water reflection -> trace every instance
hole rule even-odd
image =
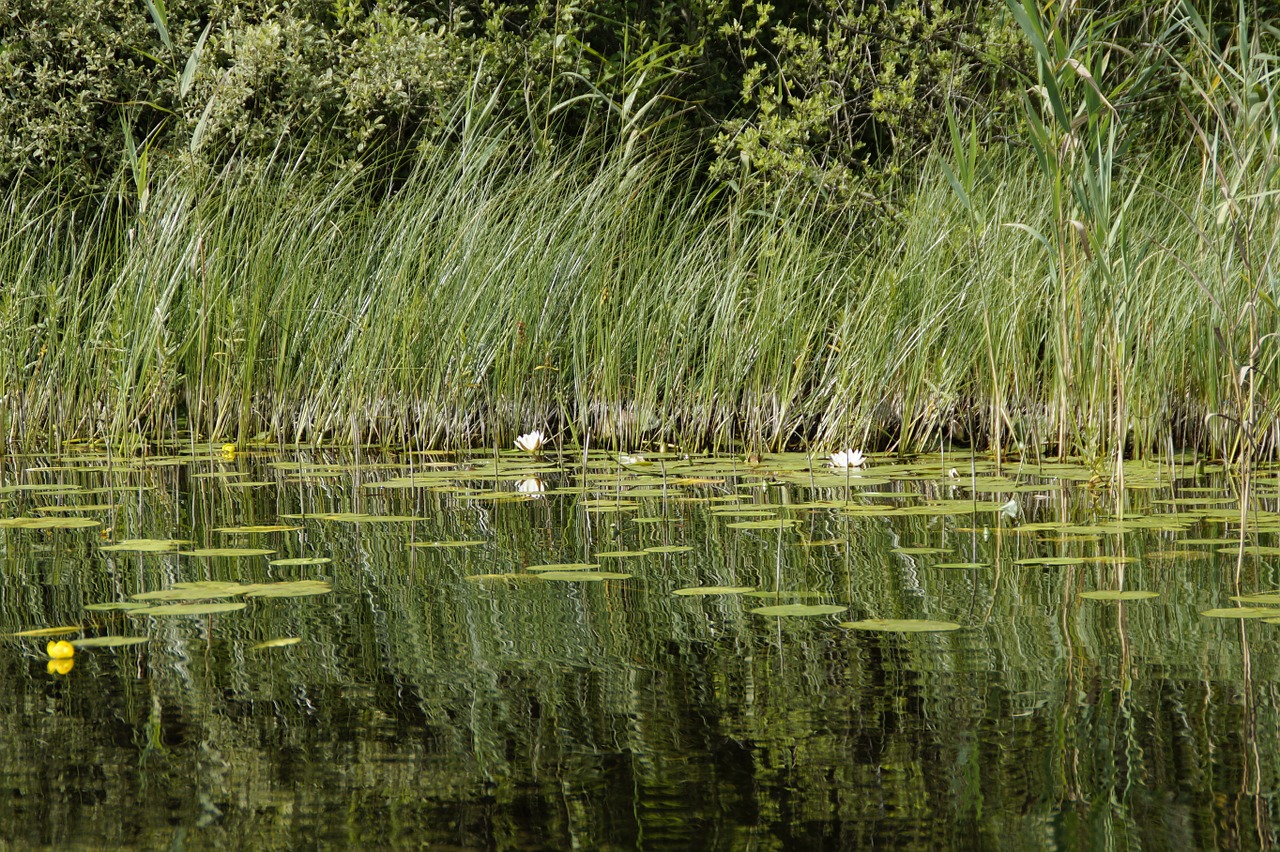
[[[1134,466],[1122,504],[1072,483],[1085,478],[1071,466],[995,474],[979,459],[965,488],[941,458],[872,465],[856,486],[797,457],[767,458],[747,469],[731,460],[657,460],[640,471],[604,456],[582,460],[384,458],[358,470],[342,458],[237,455],[233,465],[214,453],[167,462],[10,458],[0,496],[3,517],[100,517],[103,527],[4,529],[0,631],[82,623],[85,635],[146,634],[146,645],[77,650],[73,671],[51,676],[43,639],[8,639],[1,655],[0,837],[13,846],[365,847],[714,849],[1268,847],[1274,838],[1280,626],[1200,616],[1237,594],[1280,587],[1266,551],[1246,556],[1238,587],[1235,554],[1217,550],[1233,534],[1225,480],[1185,481]],[[333,594],[252,600],[244,611],[165,619],[83,609],[187,581],[264,582],[327,579]],[[101,550],[124,539],[168,539],[275,551],[241,558]],[[841,630],[841,620],[928,617],[962,624],[956,632],[907,634]],[[634,575],[628,581],[536,580],[529,567],[587,565]],[[847,606],[840,616],[773,618],[751,611],[775,602]],[[1260,500],[1250,544],[1273,545],[1274,496]],[[1160,597],[1128,602],[1081,600],[1082,591],[1120,588],[1156,592]],[[279,524],[289,514],[299,529],[227,534],[217,528]],[[675,596],[677,588],[737,586],[733,593]],[[1023,510],[1017,519],[999,511],[1015,495]],[[257,649],[286,636],[299,643]]]

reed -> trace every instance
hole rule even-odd
[[[1079,161],[1046,160],[1072,126],[1050,128],[1032,149],[978,146],[978,129],[962,125],[899,190],[901,216],[873,221],[832,215],[814,199],[760,206],[706,185],[685,157],[642,150],[534,155],[479,108],[455,146],[425,155],[393,188],[340,166],[301,158],[211,172],[194,162],[151,173],[142,192],[130,170],[109,202],[83,203],[46,192],[9,191],[0,228],[0,375],[5,439],[44,443],[67,435],[139,442],[179,430],[215,440],[505,446],[522,430],[548,427],[561,438],[631,448],[658,441],[719,449],[834,448],[863,442],[915,451],[956,438],[1026,455],[1078,453],[1099,462],[1186,446],[1214,455],[1274,453],[1277,397],[1272,386],[1276,297],[1277,61],[1242,20],[1229,47],[1211,49],[1208,25],[1185,12],[1180,26],[1206,46],[1187,78],[1225,82],[1191,89],[1187,108],[1196,130],[1181,147],[1158,155],[1121,148],[1115,119],[1099,105]]]

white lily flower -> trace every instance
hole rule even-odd
[[[832,467],[840,469],[857,468],[863,467],[866,463],[866,459],[861,450],[848,449],[850,450],[839,451],[830,455],[830,463]]]
[[[539,478],[534,477],[521,480],[517,483],[518,491],[525,494],[532,494],[534,495],[542,493],[546,488],[545,483]]]
[[[515,443],[516,447],[521,450],[528,453],[535,454],[541,450],[546,441],[546,437],[540,430],[536,430],[529,433],[520,435],[516,438]]]
[[[646,465],[651,463],[646,461],[644,457],[640,455],[634,455],[620,454],[618,457],[618,462],[625,466]]]

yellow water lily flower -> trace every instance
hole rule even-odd
[[[521,450],[528,453],[535,454],[541,450],[546,441],[546,437],[539,429],[532,432],[520,435],[516,438],[515,443],[516,447]]]
[[[222,457],[227,460],[232,460],[236,457],[237,449],[236,444],[232,443],[226,443],[221,448]]]
[[[47,644],[46,649],[48,656],[53,660],[69,660],[74,656],[75,650],[74,646],[68,641],[61,640],[59,641],[51,641]]]
[[[47,662],[46,670],[48,674],[55,675],[66,675],[73,669],[75,660],[68,658],[66,659],[52,659]]]

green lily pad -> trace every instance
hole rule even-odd
[[[149,604],[133,602],[106,602],[86,605],[84,609],[88,611],[126,611],[148,607]]]
[[[978,569],[990,567],[989,563],[973,562],[954,562],[950,563],[936,563],[930,567],[937,569]]]
[[[945,548],[922,546],[893,547],[890,552],[906,555],[931,555],[951,552],[949,548]]]
[[[623,580],[631,578],[633,575],[625,573],[583,570],[575,571],[547,571],[537,575],[543,580],[562,581],[584,581]]]
[[[641,550],[637,551],[618,550],[620,551],[605,551],[594,554],[595,558],[624,558],[641,557],[649,555],[646,551]]]
[[[1274,592],[1268,592],[1264,593],[1255,593],[1247,595],[1233,596],[1229,599],[1247,604],[1270,605],[1280,605],[1280,593]]]
[[[70,643],[77,648],[97,648],[120,647],[145,643],[150,641],[149,637],[125,636],[105,636],[74,640]]]
[[[245,597],[264,598],[300,597],[326,594],[332,591],[332,587],[328,582],[316,580],[299,580],[270,583],[253,584],[247,587],[244,593]]]
[[[1068,566],[1085,564],[1088,560],[1084,557],[1038,557],[1015,560],[1013,564],[1020,566],[1028,566],[1051,567]]]
[[[690,587],[673,590],[673,594],[680,596],[701,596],[724,595],[735,595],[753,591],[755,587],[735,586],[705,586],[703,587]]]
[[[753,613],[761,615],[779,617],[816,616],[837,614],[847,610],[847,606],[820,604],[798,604],[794,603],[761,607],[749,610]]]
[[[786,529],[796,525],[798,521],[794,519],[774,519],[772,520],[742,521],[729,523],[725,526],[730,529],[764,530],[768,529],[773,530],[777,530]]]
[[[240,602],[224,602],[220,603],[197,603],[165,605],[141,608],[129,611],[128,615],[145,615],[161,617],[166,616],[218,614],[242,610],[246,608],[247,604]]]
[[[215,528],[214,532],[229,534],[245,534],[279,532],[284,532],[300,530],[302,527],[280,524],[262,524],[260,525],[248,525],[236,527],[231,527]]]
[[[25,637],[43,637],[61,635],[77,632],[83,629],[80,625],[66,625],[62,626],[31,629],[8,634],[5,636],[14,638]]]
[[[1201,611],[1202,616],[1214,618],[1227,618],[1246,619],[1272,617],[1280,617],[1280,610],[1273,607],[1233,607],[1231,608],[1218,608]]]
[[[215,581],[194,581],[196,582],[176,583],[167,589],[139,593],[131,596],[135,600],[145,601],[160,600],[201,600],[231,597],[244,593],[248,587],[235,582]]]
[[[485,573],[465,576],[463,579],[470,582],[487,584],[492,583],[503,583],[511,585],[515,585],[543,579],[542,575],[521,573]]]
[[[527,571],[532,572],[561,571],[589,571],[602,567],[597,563],[553,563],[528,566]]]
[[[838,625],[843,628],[868,631],[885,632],[946,632],[960,629],[961,625],[953,622],[918,619],[878,619],[874,618],[853,622],[843,622]]]
[[[275,553],[274,549],[256,548],[198,548],[190,551],[179,551],[179,555],[199,557],[246,557],[268,555]]]
[[[112,552],[161,553],[175,551],[180,545],[190,544],[189,540],[159,539],[126,539],[113,544],[101,547],[99,551]]]
[[[0,528],[23,529],[80,529],[101,526],[101,522],[93,519],[61,516],[36,518],[20,517],[0,519]]]
[[[257,650],[284,647],[299,644],[302,640],[296,637],[289,637],[287,638],[280,638],[268,640],[254,644],[250,648],[250,650]]]
[[[297,557],[271,560],[268,563],[273,566],[298,566],[328,564],[333,560],[328,557]]]
[[[1097,590],[1080,593],[1081,598],[1090,600],[1107,601],[1127,601],[1144,600],[1159,597],[1159,593],[1149,591],[1133,590]]]
[[[478,546],[486,544],[485,540],[449,540],[445,541],[428,541],[410,542],[408,546],[412,547],[433,548],[462,548]]]
[[[645,553],[656,554],[669,554],[689,552],[695,549],[691,546],[677,545],[664,545],[645,548]]]

